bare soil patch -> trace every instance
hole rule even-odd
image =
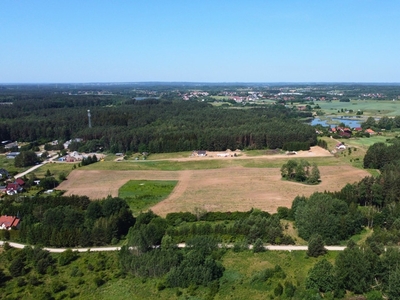
[[[297,195],[308,196],[315,192],[332,191],[338,191],[348,183],[354,183],[370,174],[366,171],[346,166],[319,166],[322,181],[320,185],[312,186],[293,182],[281,181],[280,168],[254,168],[234,167],[221,169],[174,171],[90,171],[74,170],[59,187],[60,190],[66,190],[66,195],[86,195],[92,199],[101,199],[109,195],[117,196],[119,188],[129,180],[179,180],[177,186],[168,198],[152,207],[153,212],[163,216],[170,212],[188,211],[193,212],[196,207],[211,211],[246,211],[252,208],[256,208],[273,213],[281,206],[290,207],[293,200]]]
[[[297,151],[297,153],[292,155],[282,154],[275,150],[266,150],[264,155],[254,156],[248,156],[246,152],[238,150],[233,151],[229,150],[223,151],[207,151],[207,156],[198,156],[194,155],[189,157],[172,159],[159,159],[162,160],[187,161],[197,160],[220,159],[226,160],[229,159],[247,159],[256,157],[259,159],[265,159],[288,158],[303,158],[322,157],[326,157],[333,156],[329,151],[318,146],[312,146],[309,151]]]

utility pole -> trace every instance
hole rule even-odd
[[[91,121],[91,115],[90,110],[87,110],[88,114],[88,123],[89,121],[88,125],[89,123],[89,128],[93,127],[92,126]]]

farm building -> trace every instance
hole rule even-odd
[[[336,145],[336,149],[339,150],[345,150],[346,148],[346,147],[343,143],[339,143]]]

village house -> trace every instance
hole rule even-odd
[[[15,184],[16,183],[20,186],[22,187],[25,183],[24,180],[20,179],[22,178],[18,178],[15,180]]]
[[[14,148],[14,147],[18,147],[18,142],[16,141],[14,142],[12,142],[5,145],[4,148],[7,150]]]
[[[11,152],[7,154],[6,157],[8,159],[16,159],[14,158],[20,154],[20,152],[19,152]]]
[[[6,187],[6,193],[9,195],[14,195],[18,193],[18,192],[22,192],[23,188],[17,183],[15,182],[13,183],[8,183]]]
[[[20,220],[19,218],[13,216],[9,216],[5,215],[4,216],[0,216],[0,230],[10,230],[13,228],[18,228],[18,227]]]
[[[343,143],[339,143],[336,145],[336,149],[339,150],[345,150],[346,148],[346,147]]]
[[[350,128],[346,127],[342,127],[338,126],[339,127],[333,127],[328,130],[332,133],[335,133],[341,136],[342,137],[350,138],[352,135],[352,130]]]
[[[369,135],[373,135],[377,133],[373,130],[369,128],[370,129],[366,129],[365,132],[366,133],[371,134]]]

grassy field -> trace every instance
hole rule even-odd
[[[18,173],[22,172],[27,169],[22,168],[18,168],[14,166],[14,159],[7,159],[5,155],[1,154],[3,155],[0,155],[0,168],[2,168],[6,169],[9,173]]]
[[[372,136],[368,138],[352,138],[348,140],[348,144],[360,147],[366,150],[372,145],[376,143],[383,143],[387,144],[387,141],[391,138],[393,138],[389,135],[375,135],[377,136]]]
[[[126,200],[135,216],[136,215],[143,211],[147,211],[150,207],[163,200],[171,193],[178,181],[159,181],[137,180],[130,180],[124,185],[119,189],[118,196]]]
[[[371,116],[378,117],[386,115],[387,116],[393,116],[400,115],[400,101],[389,101],[367,100],[352,100],[349,102],[344,102],[334,101],[330,102],[320,101],[316,102],[326,114],[331,115],[344,115],[348,116],[355,115],[358,110],[364,111],[363,117],[367,116]],[[355,112],[352,114],[345,114],[342,112],[337,112],[342,110],[352,110]]]
[[[148,160],[154,160],[169,159],[186,158],[191,157],[189,156],[193,153],[190,151],[186,151],[184,152],[166,153],[158,153],[150,154],[147,159]]]
[[[67,176],[71,172],[73,168],[73,164],[67,163],[48,163],[33,171],[34,174],[39,177],[44,177],[48,169],[52,175],[57,179],[59,175],[63,173]]]
[[[149,160],[143,161],[125,160],[120,162],[108,161],[100,162],[79,168],[81,170],[151,170],[172,171],[195,170],[217,169],[233,167],[273,168],[280,167],[289,159],[295,159],[295,156],[290,156],[275,158],[271,157],[265,159],[257,157],[258,155],[254,153],[254,157],[251,157],[243,159],[239,158],[229,159],[218,159],[206,158],[199,160],[196,159],[183,161],[167,160]],[[341,163],[334,157],[315,157],[303,158],[312,163],[316,163],[320,166],[334,166]]]

